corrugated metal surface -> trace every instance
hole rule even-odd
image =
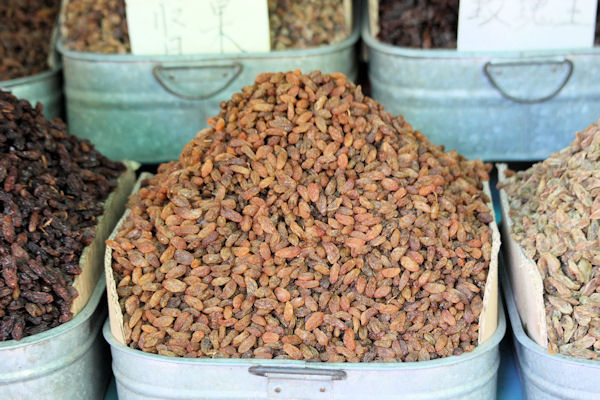
[[[512,328],[519,372],[525,399],[536,400],[595,400],[600,399],[600,385],[598,379],[600,375],[600,361],[583,360],[561,355],[552,355],[528,337],[524,330],[515,304],[511,285],[505,270],[501,268],[502,285]]]
[[[61,67],[56,69],[31,76],[22,78],[5,81],[0,81],[0,88],[4,90],[11,91],[15,96],[29,100],[34,107],[37,101],[44,105],[44,114],[48,119],[52,119],[56,117],[63,117],[63,102],[62,71]]]
[[[355,49],[359,36],[359,24],[355,23],[354,31],[349,38],[340,44],[300,50],[274,51],[268,53],[229,55],[161,56],[107,55],[68,51],[60,44],[65,71],[65,91],[67,102],[67,113],[70,131],[93,142],[102,153],[114,159],[132,159],[143,162],[160,162],[177,158],[183,146],[192,139],[197,132],[206,126],[206,119],[217,115],[220,102],[227,100],[244,86],[252,84],[256,75],[261,73],[300,69],[304,71],[321,70],[325,72],[343,71],[353,81],[357,75],[357,64]]]
[[[375,397],[379,400],[404,398],[421,400],[492,399],[496,398],[496,386],[499,357],[498,346],[505,332],[505,316],[500,306],[497,329],[492,337],[472,352],[459,356],[424,362],[396,363],[315,363],[289,360],[227,359],[189,359],[173,358],[145,353],[119,344],[112,335],[108,321],[104,324],[103,333],[110,345],[113,358],[113,372],[116,378],[119,400],[156,399],[228,399],[366,399]]]
[[[373,98],[386,105],[387,110],[396,114],[400,113],[416,128],[423,131],[434,143],[446,145],[447,149],[455,149],[466,157],[490,160],[529,160],[542,159],[568,145],[575,131],[582,130],[600,117],[600,49],[565,50],[530,52],[461,52],[454,50],[427,50],[404,48],[385,44],[371,37],[368,26],[364,20],[362,37],[368,49],[370,80]]]
[[[70,321],[48,331],[16,341],[0,342],[0,399],[85,400],[102,398],[109,376],[109,357],[108,348],[99,333],[102,324],[107,314],[104,300],[105,280],[101,279],[83,310]]]

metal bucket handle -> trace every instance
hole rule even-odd
[[[162,64],[157,65],[153,68],[152,73],[157,82],[168,92],[180,98],[188,100],[203,100],[214,96],[220,93],[228,87],[241,73],[243,69],[243,65],[238,62],[232,62],[224,64],[204,64],[196,65],[187,63],[166,65]],[[184,93],[181,87],[178,87],[177,82],[176,73],[181,72],[187,73],[191,71],[197,71],[201,76],[204,72],[207,76],[201,79],[217,84],[217,87],[205,93],[197,93],[198,91],[202,92],[205,88],[196,88],[196,93]],[[221,82],[210,73],[215,71],[224,71],[221,78],[226,78]],[[183,79],[178,80],[183,82]]]
[[[553,98],[564,88],[572,75],[573,74],[574,66],[573,62],[569,59],[561,57],[547,60],[534,60],[512,61],[496,61],[492,60],[485,63],[483,70],[485,75],[493,87],[504,97],[515,102],[525,104],[531,104],[544,102]],[[514,96],[506,92],[498,83],[491,74],[490,69],[496,66],[504,67],[519,66],[529,66],[532,65],[567,65],[567,72],[561,84],[554,91],[547,95],[539,97],[529,98]]]
[[[314,376],[322,377],[333,381],[346,379],[347,375],[345,371],[341,370],[327,369],[313,368],[291,367],[263,366],[253,366],[249,368],[249,372],[254,375],[266,377],[283,376],[291,378],[293,376],[298,378],[296,379],[306,379],[307,377]]]
[[[347,376],[346,372],[342,370],[285,366],[258,366],[249,367],[249,373],[267,378],[267,398],[272,399],[319,400],[330,400],[334,398],[334,381],[344,380]]]

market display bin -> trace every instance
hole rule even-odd
[[[14,340],[0,341],[0,399],[88,400],[102,398],[110,374],[109,363],[109,351],[100,334],[100,330],[107,315],[107,309],[104,297],[106,285],[102,272],[104,241],[122,214],[129,194],[135,181],[135,170],[140,166],[136,163],[125,161],[126,169],[117,181],[117,186],[104,203],[104,214],[97,219],[96,236],[90,245],[84,248],[79,261],[82,271],[72,285],[79,291],[70,308],[74,315],[72,320],[44,332],[26,337],[18,341]]]
[[[108,319],[104,325],[103,334],[110,345],[113,359],[112,367],[120,400],[153,399],[260,399],[304,399],[309,400],[330,399],[368,399],[375,395],[380,400],[404,398],[425,400],[492,399],[496,397],[497,372],[500,360],[499,345],[506,328],[504,312],[500,304],[496,331],[490,338],[472,352],[437,360],[421,362],[391,363],[317,363],[289,360],[229,359],[189,359],[168,357],[146,353],[120,344],[112,334]]]
[[[102,398],[110,374],[108,349],[99,332],[107,313],[104,299],[105,281],[102,277],[97,284],[86,306],[70,321],[50,330],[15,341],[0,342],[0,398],[7,399],[82,400]]]
[[[34,107],[37,102],[44,104],[44,114],[46,118],[51,119],[58,117],[63,117],[63,100],[62,77],[62,70],[60,67],[34,75],[26,77],[4,81],[0,81],[0,89],[12,92],[17,97],[27,99]]]
[[[386,109],[394,114],[401,113],[415,128],[424,131],[433,142],[455,150],[469,158],[481,158],[487,160],[531,160],[542,159],[568,145],[572,138],[572,133],[597,120],[600,107],[600,48],[544,51],[504,52],[464,52],[438,49],[426,50],[394,46],[375,39],[371,34],[365,11],[361,36],[368,50],[369,67],[368,72],[373,98],[386,105]]]
[[[597,381],[600,374],[600,362],[592,360],[584,360],[558,354],[552,355],[547,350],[530,339],[524,330],[515,302],[511,283],[504,268],[500,268],[500,276],[513,333],[517,364],[525,399],[546,400],[588,400],[600,398],[600,386]]]
[[[300,50],[291,50],[229,55],[218,55],[148,56],[87,53],[67,50],[61,42],[57,47],[62,54],[65,72],[65,90],[68,122],[72,131],[79,136],[90,139],[102,153],[114,159],[126,158],[148,163],[153,163],[176,159],[184,145],[192,139],[199,129],[206,126],[206,119],[218,115],[220,102],[254,82],[255,76],[263,72],[284,71],[298,69],[305,71],[343,72],[353,81],[357,76],[357,64],[355,49],[359,36],[359,24],[355,22],[352,34],[343,43]]]
[[[110,315],[103,328],[104,337],[111,346],[113,368],[119,400],[166,399],[180,400],[205,399],[239,400],[246,399],[304,399],[308,400],[329,399],[368,399],[377,394],[377,400],[388,400],[400,398],[427,400],[487,400],[496,398],[497,375],[500,361],[499,344],[506,330],[505,318],[497,287],[497,260],[500,243],[498,230],[494,222],[489,225],[492,229],[492,254],[479,324],[480,333],[486,332],[474,351],[455,356],[430,361],[389,363],[384,362],[344,363],[311,362],[290,360],[188,358],[169,357],[145,352],[125,346],[122,311],[112,266],[113,256],[111,248],[107,247],[104,259]],[[114,239],[131,210],[126,210],[108,240]],[[142,173],[132,191],[136,193],[151,174]],[[483,188],[491,199],[488,183]]]

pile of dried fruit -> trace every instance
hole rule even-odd
[[[350,30],[345,21],[343,0],[268,0],[271,44],[273,50],[282,50],[290,48],[306,48],[341,42],[349,36]],[[130,53],[130,45],[124,0],[68,0],[63,28],[63,35],[66,47],[73,50],[101,53]]]
[[[59,120],[49,121],[43,118],[41,106],[33,109],[27,101],[18,99],[8,93],[0,91],[0,210],[0,336],[0,340],[17,339],[44,331],[71,319],[70,306],[77,293],[71,285],[75,277],[80,273],[79,260],[83,248],[91,242],[95,235],[96,218],[103,213],[102,202],[116,185],[116,179],[124,168],[120,163],[113,163],[94,150],[92,145],[66,133],[66,128]]]
[[[426,360],[464,353],[476,347],[483,294],[491,255],[491,217],[481,182],[488,179],[489,165],[464,159],[455,152],[444,152],[403,120],[388,113],[341,74],[324,75],[317,71],[305,76],[297,72],[260,74],[254,83],[221,104],[221,112],[184,149],[178,162],[164,164],[131,201],[131,212],[114,240],[106,242],[113,250],[113,265],[123,312],[126,343],[135,349],[172,356],[287,358],[323,361]]]
[[[518,172],[498,186],[508,194],[512,223],[512,237],[521,245],[527,257],[535,261],[544,283],[544,297],[550,351],[577,357],[592,359],[600,359],[600,251],[598,234],[600,227],[600,179],[597,174],[600,169],[600,126],[593,125],[577,135],[571,145],[525,171]]]
[[[350,27],[346,24],[343,0],[268,0],[271,43],[271,50],[281,50],[293,48],[298,49],[314,47],[323,45],[339,43],[346,39],[350,33]]]
[[[399,46],[429,49],[430,48],[456,48],[457,37],[459,0],[379,0],[379,23],[380,29],[378,37],[383,42]]]
[[[59,0],[3,0],[0,4],[0,81],[14,79],[28,76],[42,72],[49,68],[47,60],[51,46],[51,37],[60,4]]]
[[[117,53],[122,54],[130,52],[130,46],[128,28],[125,13],[125,0],[64,0],[67,1],[62,29],[62,34],[65,46],[70,50],[100,53]]]

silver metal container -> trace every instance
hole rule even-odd
[[[498,367],[500,362],[499,345],[506,328],[504,312],[500,304],[498,316],[498,326],[493,336],[471,353],[425,362],[389,363],[321,363],[286,360],[232,359],[192,359],[174,358],[151,354],[129,348],[117,342],[110,330],[109,320],[104,324],[103,333],[110,345],[113,359],[113,372],[116,379],[119,400],[156,399],[218,399],[222,400],[253,399],[303,399],[310,400],[329,399],[367,399],[375,397],[379,400],[403,399],[436,400],[465,399],[482,400],[495,399]]]
[[[52,119],[63,116],[63,103],[62,70],[60,67],[51,70],[27,77],[4,81],[0,81],[0,89],[12,92],[16,97],[27,99],[34,107],[37,102],[44,104],[44,114],[46,118]]]
[[[600,387],[598,380],[600,373],[600,362],[596,361],[579,359],[558,354],[554,355],[549,354],[546,349],[536,343],[528,337],[523,328],[516,306],[511,285],[504,268],[501,268],[501,280],[513,334],[519,374],[525,398],[533,400],[589,400],[600,399]]]
[[[24,338],[18,342],[13,340],[0,342],[0,399],[84,400],[99,399],[103,396],[109,376],[109,352],[99,333],[102,324],[107,314],[105,301],[100,302],[104,298],[105,280],[101,278],[87,304],[72,320],[48,331]]]
[[[218,115],[220,102],[228,99],[243,87],[252,84],[256,75],[262,73],[300,69],[304,71],[321,70],[325,72],[343,71],[353,81],[357,75],[357,62],[355,54],[355,46],[359,37],[359,24],[355,23],[352,35],[342,43],[303,50],[292,50],[233,55],[146,56],[86,53],[67,50],[59,41],[58,48],[63,56],[67,115],[70,131],[79,136],[90,139],[102,153],[113,159],[131,159],[142,162],[158,162],[176,159],[184,145],[191,140],[200,129],[206,126],[206,119]]]
[[[568,145],[574,133],[597,121],[600,114],[600,47],[595,49],[512,52],[461,52],[454,50],[424,50],[393,46],[374,39],[364,17],[362,37],[368,49],[369,75],[373,98],[386,105],[386,109],[395,114],[400,113],[417,129],[421,130],[435,143],[457,151],[467,157],[489,160],[528,160],[543,159]]]

